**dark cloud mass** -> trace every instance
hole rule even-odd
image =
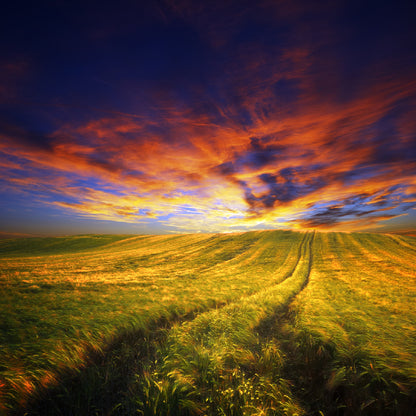
[[[257,210],[270,209],[282,204],[288,203],[314,192],[326,186],[325,180],[319,177],[309,180],[305,177],[309,174],[302,169],[298,168],[285,168],[280,171],[278,175],[268,173],[264,173],[258,176],[261,182],[267,186],[267,191],[256,197],[251,191],[246,193],[246,199],[251,208]]]
[[[0,152],[1,232],[32,233],[36,226],[19,229],[19,217],[60,230],[70,217],[76,232],[99,232],[103,223],[113,232],[131,227],[136,232],[228,231],[267,228],[309,228],[349,230],[378,230],[415,229],[416,179],[416,31],[413,17],[414,7],[407,1],[387,1],[374,5],[358,1],[341,2],[296,0],[225,1],[153,0],[144,3],[125,0],[110,5],[94,1],[84,2],[43,2],[23,8],[11,3],[0,16],[0,112]]]
[[[0,136],[5,142],[8,141],[12,144],[20,144],[29,148],[37,149],[41,149],[49,152],[52,148],[53,139],[47,135],[33,131],[27,130],[16,124],[12,124],[7,120],[2,120],[0,117]]]
[[[267,144],[267,141],[271,141],[274,140],[270,138],[266,138],[260,139],[253,136],[250,140],[250,146],[248,150],[237,158],[236,164],[242,167],[246,166],[250,168],[261,168],[269,165],[273,163],[278,161],[279,157],[284,155],[285,147],[272,142],[272,144]]]

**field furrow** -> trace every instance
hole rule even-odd
[[[0,260],[1,280],[0,316],[4,323],[0,336],[2,375],[7,385],[12,385],[24,395],[38,379],[58,366],[76,367],[82,364],[85,346],[89,345],[99,349],[105,340],[124,327],[147,328],[150,323],[162,319],[169,320],[176,316],[186,316],[193,312],[216,308],[237,299],[248,296],[273,284],[282,277],[271,273],[280,269],[283,276],[294,267],[301,235],[288,232],[257,232],[239,235],[219,236],[193,235],[184,237],[152,236],[126,239],[92,250],[74,253],[20,258],[7,258]]]
[[[219,310],[215,310],[200,314],[194,320],[186,322],[172,330],[167,341],[167,350],[162,358],[163,367],[154,372],[152,382],[164,385],[166,390],[159,393],[164,394],[173,390],[173,386],[179,386],[184,398],[192,399],[188,404],[206,414],[230,414],[235,411],[239,414],[252,414],[255,409],[262,408],[264,412],[277,411],[285,407],[294,411],[298,408],[296,402],[290,398],[290,390],[283,380],[273,380],[273,370],[261,368],[262,357],[273,351],[278,354],[276,346],[262,345],[259,334],[255,329],[261,326],[262,321],[284,309],[295,296],[304,288],[307,283],[312,261],[312,251],[313,233],[304,234],[302,242],[296,250],[296,263],[288,270],[281,269],[280,283],[234,302]],[[159,395],[152,391],[151,398],[142,389],[140,401],[143,414],[157,413],[167,414],[160,404]]]
[[[379,282],[384,280],[387,285],[396,284],[401,286],[406,285],[410,285],[410,287],[415,288],[416,280],[411,278],[416,276],[414,265],[415,263],[408,262],[408,258],[403,259],[401,264],[388,253],[388,251],[376,249],[371,241],[347,234],[338,234],[338,245],[343,248],[343,259],[348,258],[349,261],[360,267],[363,274],[369,274]],[[348,262],[345,269],[348,270]],[[403,279],[404,275],[407,279]],[[385,253],[383,258],[383,251]]]
[[[347,406],[347,414],[360,414],[362,408],[366,407],[366,414],[410,414],[408,409],[414,409],[414,400],[416,389],[416,369],[415,365],[416,347],[416,315],[413,307],[416,296],[416,288],[412,277],[391,272],[390,268],[383,268],[380,262],[373,262],[367,256],[372,246],[361,236],[335,233],[317,235],[309,284],[290,307],[292,312],[292,328],[286,336],[292,340],[286,347],[294,365],[289,369],[303,381],[296,390],[307,403],[320,403],[320,409],[326,414],[337,414],[339,406]],[[299,349],[293,351],[293,344],[304,345]],[[327,391],[326,398],[320,397],[323,390]],[[308,375],[304,379],[301,375],[302,371]],[[400,406],[396,401],[400,397]],[[305,361],[309,363],[305,368]]]
[[[408,253],[409,248],[412,252],[416,252],[416,244],[414,240],[414,238],[396,235],[391,234],[387,236],[396,242],[396,243],[400,245],[406,249],[406,253]]]
[[[415,238],[391,235],[276,231],[258,231],[223,235],[129,236],[82,236],[57,239],[22,239],[0,244],[0,414],[21,415],[128,415],[227,416],[274,415],[299,416],[412,415],[416,406],[416,271]]]
[[[397,270],[399,274],[408,273],[416,277],[414,268],[414,264],[416,264],[416,253],[413,253],[409,250],[392,243],[392,240],[383,235],[376,235],[374,236],[366,234],[362,235],[355,235],[353,239],[356,243],[360,245],[362,251],[366,253],[366,258],[370,261],[381,263],[384,267],[388,266]]]

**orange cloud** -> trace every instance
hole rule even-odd
[[[174,231],[225,231],[234,229],[287,227],[337,229],[362,229],[376,226],[390,219],[405,216],[416,206],[416,159],[414,145],[416,94],[416,82],[412,73],[403,69],[398,78],[381,69],[372,67],[373,75],[363,74],[363,81],[349,91],[336,71],[338,63],[331,55],[319,55],[317,51],[331,41],[330,27],[327,38],[294,44],[290,37],[284,47],[267,47],[255,42],[240,44],[210,75],[210,87],[205,89],[195,87],[184,101],[174,98],[161,87],[154,90],[149,107],[137,114],[103,113],[84,122],[67,122],[48,135],[36,135],[10,123],[2,125],[0,172],[3,178],[2,186],[15,191],[30,193],[38,200],[84,217],[131,223],[157,222]],[[202,35],[218,51],[232,43],[233,35],[250,10],[227,19],[206,19],[206,13],[217,13],[223,6],[201,6],[200,12],[186,2],[170,2],[170,13],[189,21],[188,5]],[[284,2],[277,2],[277,7],[268,3],[262,4],[258,19],[273,20],[277,15],[293,23],[301,16],[318,11],[313,8],[290,7]],[[295,24],[296,32],[306,36],[311,30],[303,20]]]

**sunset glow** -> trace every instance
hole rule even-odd
[[[405,2],[383,2],[374,9],[357,2],[335,3],[299,1],[211,2],[165,1],[149,2],[145,8],[133,2],[121,2],[115,10],[97,3],[51,3],[32,11],[10,10],[3,30],[0,64],[0,153],[1,233],[39,234],[99,232],[142,233],[223,232],[278,228],[350,231],[407,231],[416,230],[416,63],[414,23]]]

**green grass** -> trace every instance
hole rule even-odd
[[[416,238],[375,234],[303,233],[284,231],[265,231],[223,235],[129,236],[82,236],[58,238],[4,240],[0,242],[0,407],[5,414],[124,415],[371,415],[375,414],[412,415],[416,406],[416,302]]]
[[[27,256],[51,254],[64,254],[77,252],[94,249],[118,241],[128,238],[130,236],[112,235],[82,235],[78,236],[40,238],[36,238],[6,239],[0,240],[0,256]]]

